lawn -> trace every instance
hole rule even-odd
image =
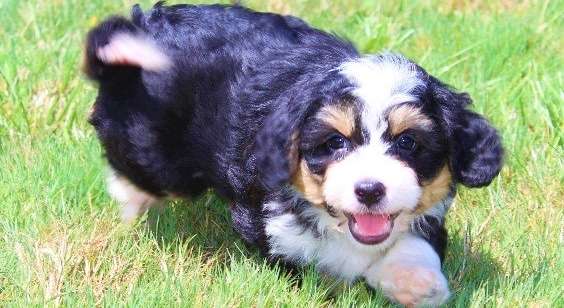
[[[105,166],[100,145],[86,119],[97,89],[80,74],[83,39],[87,30],[110,14],[127,14],[134,1],[6,0],[0,1],[0,306],[110,306],[117,305],[140,306],[390,306],[380,293],[371,291],[361,283],[348,287],[306,268],[299,276],[290,276],[276,267],[268,266],[254,249],[247,248],[232,230],[226,206],[211,193],[193,201],[171,202],[161,209],[155,210],[133,227],[120,224],[117,204],[108,197],[104,185]],[[488,188],[473,190],[462,188],[448,217],[449,247],[444,267],[453,293],[448,305],[460,307],[564,307],[564,142],[563,138],[564,100],[564,1],[492,1],[478,0],[376,1],[321,0],[309,1],[243,1],[252,8],[298,15],[314,25],[352,40],[363,52],[373,53],[388,49],[404,53],[439,78],[470,93],[475,102],[473,109],[485,114],[500,131],[506,150],[506,164],[501,174]],[[143,8],[151,4],[143,0]]]

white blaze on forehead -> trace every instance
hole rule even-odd
[[[390,107],[397,104],[410,101],[415,101],[417,98],[410,94],[415,88],[424,85],[423,81],[417,76],[417,69],[415,65],[401,56],[392,54],[386,54],[377,56],[370,56],[343,63],[340,68],[342,74],[354,84],[357,88],[351,93],[362,101],[363,105],[363,122],[371,133],[381,130],[380,123],[383,118],[384,111]]]

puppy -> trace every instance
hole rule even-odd
[[[372,287],[381,289],[391,300],[407,305],[438,305],[447,301],[449,290],[441,266],[446,244],[445,215],[454,197],[457,183],[473,188],[488,185],[502,167],[502,147],[496,130],[481,116],[467,109],[471,101],[467,94],[455,92],[410,60],[395,54],[361,55],[349,42],[311,27],[297,17],[255,12],[239,6],[203,5],[164,5],[159,3],[146,13],[135,5],[130,18],[111,17],[89,32],[86,46],[85,73],[98,84],[99,91],[90,119],[104,148],[110,166],[109,191],[123,205],[123,220],[132,220],[164,198],[196,196],[211,187],[230,203],[234,229],[249,243],[258,246],[269,259],[297,266],[313,264],[320,270],[348,281],[363,279]]]

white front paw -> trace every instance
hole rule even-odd
[[[393,264],[382,270],[379,280],[379,284],[385,294],[395,301],[403,305],[410,306],[438,306],[446,302],[449,296],[449,291],[447,281],[443,274],[436,269],[417,265],[409,265]]]

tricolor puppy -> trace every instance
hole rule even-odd
[[[370,286],[381,289],[393,300],[406,305],[437,305],[446,301],[450,291],[440,267],[447,241],[443,218],[452,201],[458,183],[471,187],[487,186],[499,172],[502,164],[502,148],[496,131],[484,118],[468,109],[471,100],[467,94],[455,92],[410,60],[395,54],[362,55],[348,42],[311,27],[296,17],[254,12],[239,6],[157,5],[145,13],[135,5],[131,18],[111,17],[89,32],[86,49],[85,72],[99,85],[99,93],[90,119],[103,145],[110,166],[109,189],[112,195],[123,204],[123,218],[130,221],[164,198],[195,196],[211,188],[230,202],[234,227],[246,241],[259,247],[268,258],[292,265],[314,264],[320,270],[348,281],[365,279]]]

